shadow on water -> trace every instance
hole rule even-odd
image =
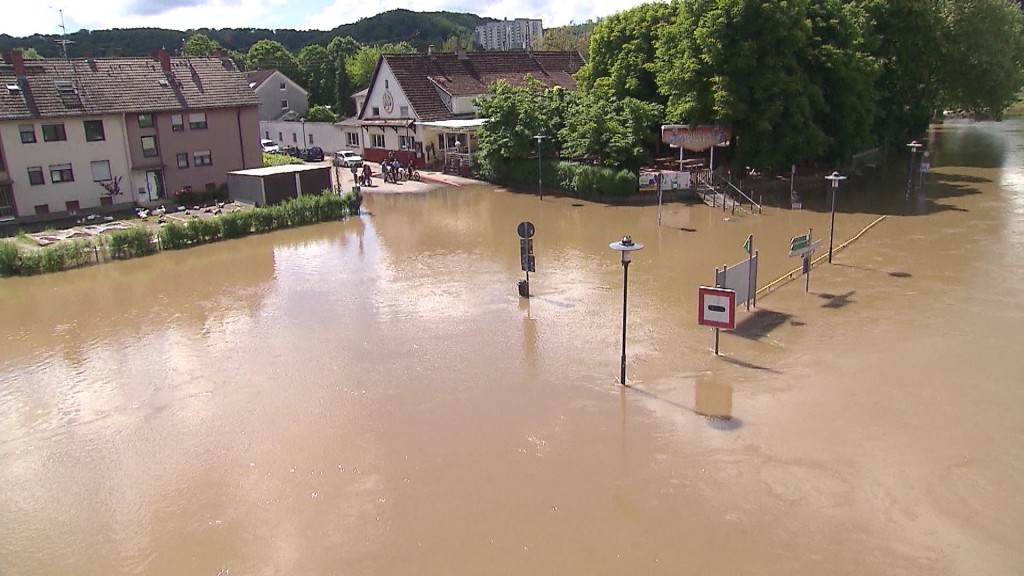
[[[732,334],[755,341],[760,339],[791,319],[793,315],[766,309],[760,309],[740,322],[732,332]]]
[[[837,263],[839,262],[833,264],[834,266],[855,269],[886,274],[891,277],[898,278],[908,278],[913,277],[911,273],[903,271],[893,271],[881,270],[874,268],[843,263]]]
[[[662,397],[651,392],[635,386],[626,386],[627,390],[704,418],[709,426],[718,430],[727,431],[735,431],[743,426],[742,420],[732,416],[732,390],[731,386],[698,381],[695,390],[695,409]]]
[[[817,293],[816,295],[820,298],[827,300],[822,306],[824,308],[832,308],[836,309],[845,307],[849,304],[854,303],[850,298],[856,291],[851,291],[844,294],[838,295],[827,293]]]
[[[755,364],[725,355],[720,355],[719,357],[722,361],[741,367],[756,370],[770,372],[774,374],[783,374],[779,371],[768,367]]]

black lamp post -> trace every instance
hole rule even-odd
[[[308,145],[306,139],[305,123],[305,119],[303,117],[300,121],[302,127],[303,141],[303,145],[302,149],[304,150],[308,149]]]
[[[629,235],[623,237],[620,241],[609,244],[609,248],[621,252],[621,260],[623,268],[623,297],[622,320],[622,341],[620,371],[620,384],[626,386],[626,329],[627,307],[628,281],[628,267],[631,260],[631,252],[642,249],[643,245],[632,241]]]
[[[831,175],[825,177],[832,182],[831,188],[832,192],[831,205],[831,218],[829,242],[828,257],[828,262],[832,264],[833,244],[833,238],[835,214],[836,194],[841,181],[846,179],[846,177],[841,175],[838,171],[834,171]]]
[[[546,136],[542,134],[538,134],[533,137],[537,140],[538,169],[538,187],[539,199],[543,201],[542,174],[541,149],[541,142]]]

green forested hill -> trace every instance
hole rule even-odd
[[[276,40],[294,53],[310,43],[327,45],[333,37],[349,36],[362,44],[392,43],[405,41],[424,51],[429,44],[439,46],[451,36],[469,36],[475,26],[494,20],[467,13],[441,12],[420,12],[398,9],[337,27],[330,31],[310,30],[232,28],[216,29],[203,28],[184,31],[148,28],[97,30],[82,30],[67,35],[67,39],[73,41],[67,49],[70,57],[99,56],[144,56],[163,48],[175,53],[191,33],[201,32],[227,49],[245,53],[251,45],[262,39]],[[58,35],[36,35],[28,37],[15,37],[0,34],[0,52],[16,48],[33,48],[46,58],[59,56],[60,49],[56,42]]]

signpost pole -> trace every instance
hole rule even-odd
[[[751,297],[753,301],[753,305],[756,309],[756,296],[757,290],[756,281],[756,274],[754,278],[755,280],[755,281],[752,292]],[[758,253],[755,250],[754,255],[755,259],[756,258],[758,257]]]
[[[659,172],[656,178],[658,189],[658,198],[659,202],[658,217],[658,226],[660,227],[662,223],[662,216],[663,194],[663,185],[662,178],[663,174]]]
[[[748,241],[745,245],[745,248],[748,254],[748,277],[747,282],[748,288],[748,292],[745,304],[746,311],[750,311],[750,286],[753,275],[753,268],[752,264],[753,256],[753,234],[748,235]]]
[[[803,265],[806,271],[805,274],[805,293],[809,292],[809,283],[810,271],[811,267],[810,264],[811,256],[814,252],[809,252],[803,256],[804,260]],[[812,236],[812,230],[810,227],[807,234],[809,243],[811,242]]]

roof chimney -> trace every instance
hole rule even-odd
[[[171,73],[171,66],[170,57],[165,48],[161,48],[157,54],[157,59],[159,62],[162,69],[166,73]]]
[[[462,48],[456,48],[456,54],[458,59],[461,60],[465,61],[469,59],[466,50]]]
[[[12,65],[15,76],[20,77],[26,76],[26,71],[22,54],[21,49],[13,49],[6,54],[8,62]]]
[[[427,55],[432,55],[433,53],[434,45],[430,44],[432,45],[428,45],[427,50]]]

